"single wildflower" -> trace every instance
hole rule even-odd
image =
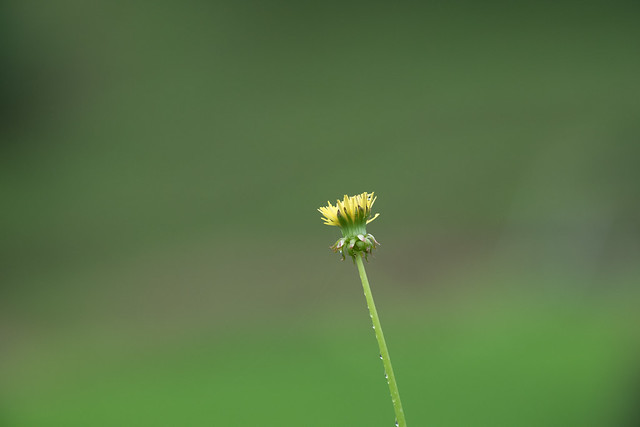
[[[376,199],[373,193],[365,192],[354,196],[344,196],[343,200],[337,200],[335,207],[329,200],[327,206],[321,207],[317,210],[323,215],[322,219],[325,225],[340,227],[343,237],[338,240],[331,248],[334,252],[339,252],[344,260],[347,256],[351,256],[355,260],[356,255],[363,255],[368,261],[368,255],[380,244],[372,234],[367,233],[366,226],[380,215],[377,213],[371,218],[371,209]]]
[[[344,196],[343,200],[338,200],[335,206],[327,201],[327,205],[318,209],[323,217],[324,224],[340,227],[343,236],[331,248],[335,252],[340,252],[343,260],[348,256],[352,257],[358,269],[379,349],[379,353],[383,363],[386,378],[389,388],[396,418],[396,426],[406,427],[406,422],[394,373],[380,321],[364,266],[363,257],[366,261],[368,256],[379,244],[375,238],[366,231],[366,225],[378,217],[378,213],[371,217],[371,209],[376,199],[373,193],[366,192],[353,196]]]

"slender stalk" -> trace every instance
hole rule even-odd
[[[381,359],[382,359],[395,413],[396,417],[396,425],[399,427],[406,427],[406,423],[397,385],[386,343],[374,301],[369,283],[361,256],[355,256],[356,262],[363,287],[366,300],[376,337],[379,346]]]

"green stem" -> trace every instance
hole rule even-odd
[[[383,362],[385,372],[393,404],[396,417],[396,425],[399,427],[406,427],[405,417],[400,398],[389,354],[384,336],[368,280],[362,259],[362,256],[356,256],[356,262],[362,283],[367,304],[380,351],[380,355]]]

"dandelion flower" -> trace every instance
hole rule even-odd
[[[343,200],[337,200],[335,207],[329,200],[326,206],[321,207],[317,210],[323,215],[322,219],[325,225],[340,227],[343,237],[336,242],[331,248],[336,252],[340,252],[344,260],[347,255],[355,259],[356,255],[362,254],[366,259],[379,244],[373,235],[367,233],[365,226],[378,217],[378,212],[371,218],[371,209],[376,199],[373,193],[364,192],[354,196],[344,195]]]
[[[335,207],[330,201],[324,206],[319,208],[324,224],[331,226],[336,226],[340,228],[343,236],[331,248],[335,252],[340,252],[344,261],[347,255],[351,257],[357,266],[371,318],[385,372],[385,377],[387,381],[396,418],[396,427],[406,427],[406,421],[390,357],[368,279],[364,268],[363,257],[366,261],[368,256],[379,244],[375,238],[366,231],[366,225],[378,218],[378,213],[371,217],[371,209],[376,199],[373,193],[366,192],[353,196],[344,196],[343,200],[337,200]]]

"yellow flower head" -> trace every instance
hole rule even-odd
[[[376,199],[373,193],[364,193],[353,196],[349,196],[345,195],[343,200],[337,200],[335,207],[328,201],[328,206],[319,208],[318,211],[323,214],[323,220],[325,225],[336,226],[342,227],[346,225],[367,224],[374,220],[380,214],[376,214],[373,218],[368,219],[371,213],[371,209]]]
[[[371,218],[371,209],[376,199],[373,193],[366,192],[353,196],[344,196],[343,200],[337,200],[335,207],[328,201],[327,206],[321,207],[317,210],[323,215],[322,219],[325,225],[336,226],[340,227],[343,237],[331,248],[336,252],[340,251],[344,259],[345,255],[349,255],[355,258],[356,253],[362,253],[365,257],[379,244],[372,235],[366,232],[366,225],[374,220],[378,217],[377,213]]]

